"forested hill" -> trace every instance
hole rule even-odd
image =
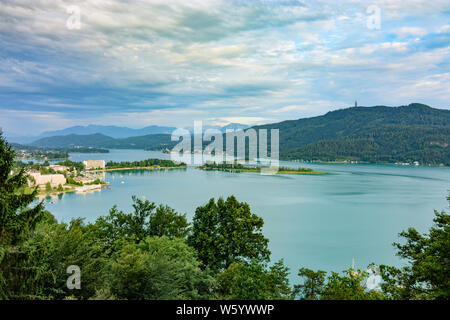
[[[330,161],[350,159],[371,162],[408,162],[417,161],[421,163],[440,164],[450,165],[450,110],[435,109],[422,104],[411,104],[407,106],[395,107],[378,106],[372,107],[355,107],[333,111],[321,116],[296,120],[291,120],[278,123],[254,127],[255,128],[280,129],[280,158],[287,159],[319,160]]]

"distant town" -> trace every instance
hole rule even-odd
[[[104,188],[110,188],[109,183],[105,181],[105,171],[128,170],[160,170],[179,169],[186,168],[185,163],[176,163],[170,160],[150,159],[140,161],[115,163],[111,161],[107,163],[105,160],[88,160],[81,162],[74,162],[67,160],[52,164],[47,160],[42,163],[35,163],[31,161],[27,164],[19,160],[16,163],[16,168],[24,170],[27,176],[27,188],[23,191],[26,193],[32,193],[35,188],[38,188],[38,196],[43,196],[71,192],[82,193],[98,191]]]
[[[69,162],[65,165],[61,164],[52,164],[44,163],[43,165],[37,164],[33,164],[27,169],[26,173],[28,176],[28,188],[33,188],[38,187],[40,191],[40,194],[48,194],[66,192],[85,192],[99,190],[103,187],[110,184],[104,181],[105,176],[96,172],[90,172],[90,170],[105,170],[106,167],[105,160],[88,160],[83,162],[83,166],[82,168],[74,163]]]

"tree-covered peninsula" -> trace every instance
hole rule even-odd
[[[264,173],[264,167],[254,166],[247,166],[236,162],[234,163],[212,163],[206,163],[196,168],[203,170],[234,172],[245,172]],[[275,170],[275,173],[282,174],[302,174],[306,175],[311,174],[309,175],[320,174],[324,174],[327,172],[321,171],[316,171],[312,169],[308,168],[298,168],[280,167]]]
[[[186,164],[164,159],[145,159],[147,160],[128,162],[127,161],[121,162],[116,162],[110,161],[106,163],[106,170],[133,169],[167,169],[186,168]]]

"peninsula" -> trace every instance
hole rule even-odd
[[[174,161],[170,160],[158,159],[147,159],[147,160],[128,162],[117,162],[109,161],[106,165],[103,171],[107,171],[130,170],[157,170],[164,169],[162,170],[177,169],[182,169],[186,168],[186,163],[178,163]]]
[[[245,166],[241,164],[237,163],[232,164],[222,163],[218,164],[214,163],[207,163],[203,165],[196,168],[203,170],[219,171],[238,172],[245,172],[264,173],[264,168],[254,166],[256,167]],[[276,173],[281,174],[291,174],[310,175],[327,174],[323,171],[316,171],[312,169],[308,168],[297,168],[279,167]]]

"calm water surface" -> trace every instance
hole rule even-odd
[[[353,257],[358,268],[365,268],[370,263],[399,265],[399,261],[391,244],[398,239],[397,235],[400,231],[412,226],[425,232],[432,223],[434,209],[441,210],[449,208],[445,198],[450,187],[450,169],[434,167],[354,164],[306,164],[283,161],[282,166],[308,167],[329,172],[329,174],[317,176],[299,175],[264,176],[254,173],[205,172],[194,168],[168,171],[144,171],[108,172],[105,179],[111,183],[112,189],[86,194],[68,194],[48,202],[47,207],[59,220],[67,222],[76,217],[83,217],[88,221],[94,221],[98,216],[107,214],[109,209],[116,204],[121,210],[131,210],[131,196],[136,195],[158,203],[167,204],[192,219],[196,207],[204,204],[211,198],[226,197],[234,194],[239,201],[249,202],[253,212],[265,220],[264,235],[269,238],[273,261],[282,258],[291,269],[291,279],[295,279],[297,271],[302,266],[317,269],[340,271],[350,267]],[[143,160],[149,158],[170,158],[167,154],[138,150],[111,150],[110,154],[73,154],[71,160],[101,159],[117,161]]]

